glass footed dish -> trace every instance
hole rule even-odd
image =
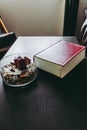
[[[37,78],[37,68],[36,64],[33,59],[33,56],[29,54],[25,53],[19,53],[15,54],[12,54],[5,57],[1,59],[0,64],[0,72],[4,83],[9,86],[14,87],[22,87],[31,83]]]

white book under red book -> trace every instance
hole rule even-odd
[[[51,46],[43,51],[39,53],[34,56],[35,60],[37,63],[37,67],[39,67],[39,68],[48,72],[61,78],[62,78],[67,74],[77,65],[85,58],[85,53],[86,47],[84,46],[73,43],[68,42],[64,41],[61,41]]]

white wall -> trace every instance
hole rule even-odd
[[[87,8],[87,0],[79,0],[79,4],[78,13],[77,21],[76,30],[76,36],[79,37],[80,37],[80,31],[82,24],[84,20],[84,15],[83,10],[86,6]]]
[[[0,15],[2,15],[4,21],[7,26],[8,30],[11,31],[15,31],[16,35],[62,35],[63,33],[63,28],[64,16],[65,4],[65,0],[0,0]]]

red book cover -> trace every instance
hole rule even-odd
[[[58,64],[62,66],[64,66],[66,64],[73,58],[83,50],[85,49],[85,46],[79,45],[77,44],[64,41],[61,41],[56,44],[50,47],[44,51],[42,51],[42,52],[38,54],[38,58],[39,57],[43,59],[47,60],[56,64]]]

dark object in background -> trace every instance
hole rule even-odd
[[[81,41],[82,45],[83,45],[87,46],[87,8],[84,8],[83,13],[84,11],[84,19],[83,23],[81,27]]]
[[[85,46],[86,46],[86,58],[87,56],[87,6],[86,9],[85,7],[83,11],[84,15],[84,19],[83,23],[81,27],[81,44]]]
[[[9,32],[11,33],[1,34],[0,37],[0,59],[3,57],[13,43],[15,42],[16,38],[16,34],[13,32]]]
[[[1,17],[0,15],[0,60],[8,50],[10,47],[15,41],[16,40],[16,36],[15,32],[8,32],[8,31]]]
[[[0,49],[4,47],[7,47],[12,45],[16,39],[16,36],[14,32],[10,32],[10,33],[1,34],[0,37]]]

